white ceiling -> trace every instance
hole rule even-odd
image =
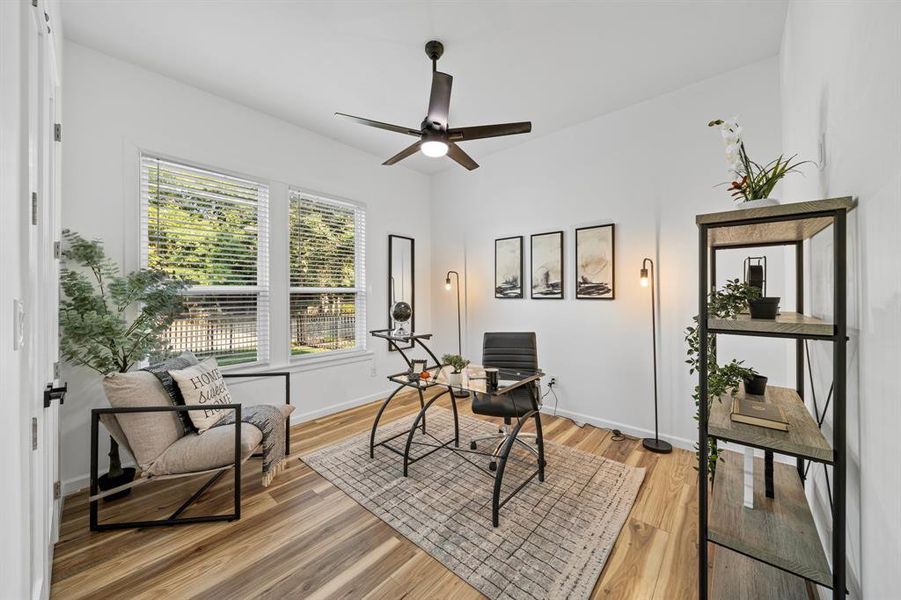
[[[431,73],[423,47],[428,39],[442,40],[446,49],[438,68],[454,76],[450,118],[451,127],[525,120],[533,121],[533,134],[467,142],[460,145],[478,161],[488,154],[778,53],[786,10],[786,1],[550,2],[350,2],[198,0],[136,0],[132,1],[68,0],[62,2],[63,28],[67,38],[375,154],[373,160],[384,160],[410,143],[408,137],[339,120],[332,115],[338,111],[417,128],[426,113]],[[430,159],[418,154],[401,163],[426,174],[455,166],[449,159]]]

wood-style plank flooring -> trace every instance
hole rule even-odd
[[[483,597],[477,591],[297,459],[267,488],[261,487],[258,459],[252,459],[244,467],[242,519],[232,522],[99,533],[89,533],[86,495],[83,491],[65,499],[60,538],[55,550],[51,596],[55,598],[272,598],[463,599]],[[580,427],[566,419],[546,415],[542,417],[546,439],[648,469],[641,491],[594,591],[593,598],[670,600],[695,597],[697,588],[697,482],[693,453],[676,449],[672,454],[658,455],[645,451],[638,440],[612,441],[610,432],[590,426]],[[129,500],[102,507],[101,518],[154,518],[171,513],[203,482],[204,478],[170,482],[157,482],[137,488]],[[379,403],[373,403],[293,427],[293,454],[297,456],[369,429]],[[186,515],[230,509],[232,477],[222,477]],[[383,423],[410,414],[419,407],[413,395],[396,399],[383,417]],[[471,415],[465,401],[461,412]]]

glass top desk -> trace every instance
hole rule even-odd
[[[442,449],[464,455],[465,460],[494,479],[493,520],[497,527],[499,509],[536,476],[543,482],[545,464],[540,420],[537,416],[539,403],[537,383],[545,374],[541,371],[523,371],[512,369],[497,369],[498,383],[496,387],[489,386],[485,368],[471,364],[461,374],[459,383],[450,381],[452,367],[441,363],[425,342],[431,339],[431,334],[395,335],[390,329],[370,331],[371,336],[386,340],[407,363],[408,370],[388,376],[388,380],[397,385],[396,389],[384,400],[373,421],[370,438],[370,458],[374,458],[375,449],[381,447],[401,456],[403,460],[403,476],[408,476],[410,465]],[[499,454],[460,448],[458,408],[454,391],[466,392],[472,395],[500,397],[508,394],[527,395],[528,399],[523,405],[523,413],[516,417],[516,423],[506,448]],[[512,446],[521,427],[531,418],[535,419],[538,468],[510,494],[504,499],[500,498],[504,468]],[[389,404],[401,390],[417,390],[421,407],[409,428],[376,442],[379,421]],[[435,402],[445,395],[449,398],[453,414],[454,426],[453,437],[441,440],[426,429],[426,413]],[[434,362],[423,369],[430,375],[425,379],[413,373],[413,361],[407,354],[419,345]],[[466,457],[467,454],[498,458],[493,473]],[[426,401],[423,391],[435,387],[444,388]],[[417,456],[410,456],[413,446],[430,448]],[[395,440],[403,441],[405,437],[405,443],[402,449],[392,444]],[[401,344],[410,346],[402,349]]]

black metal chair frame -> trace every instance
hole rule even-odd
[[[99,462],[98,458],[99,446],[99,424],[101,415],[111,415],[148,412],[179,412],[207,409],[205,405],[171,405],[140,407],[106,408],[91,409],[91,455],[89,501],[90,531],[107,531],[116,530],[239,520],[241,515],[241,447],[242,405],[238,403],[218,405],[221,410],[233,410],[235,414],[234,462],[219,468],[193,495],[165,519],[108,523],[99,523]],[[188,517],[179,517],[183,512],[201,497],[228,469],[234,469],[234,509],[232,513],[223,515],[204,515]],[[285,404],[290,406],[290,372],[269,372],[267,373],[222,373],[224,378],[281,376],[285,378]],[[285,448],[286,454],[290,454],[290,419],[286,418]],[[191,476],[192,472],[178,475],[185,477]],[[155,478],[146,478],[148,482]],[[106,493],[114,493],[113,489]]]
[[[384,401],[373,422],[370,438],[370,458],[374,458],[375,447],[382,447],[403,457],[403,476],[407,478],[410,465],[442,449],[454,452],[493,480],[492,509],[492,523],[495,528],[499,525],[499,512],[502,507],[537,476],[540,482],[544,481],[545,461],[542,428],[535,383],[544,374],[540,370],[532,376],[514,384],[489,393],[502,395],[526,385],[530,395],[531,408],[521,416],[516,417],[516,424],[498,454],[459,448],[459,426],[456,402],[452,386],[432,381],[424,385],[416,381],[405,381],[406,373],[390,375],[389,380],[399,385]],[[531,419],[535,420],[538,467],[506,497],[501,498],[504,472],[512,450],[521,429]],[[376,443],[376,433],[380,419],[388,405],[398,392],[406,388],[415,388],[419,395],[421,409],[416,415],[411,427]],[[426,413],[431,406],[446,393],[450,399],[454,418],[454,438],[442,441],[426,431]],[[422,340],[429,340],[431,333],[409,336],[413,348],[418,343],[436,363],[428,369],[444,367]],[[497,458],[497,468],[493,473],[464,455],[468,454]],[[389,330],[377,330],[369,333],[387,340],[412,368],[412,363],[401,348],[394,343]],[[425,402],[422,389],[441,385],[446,388]],[[406,435],[406,443],[403,451],[393,447],[388,442]],[[432,439],[435,443],[413,441],[418,428],[422,434]],[[414,445],[431,449],[413,458],[410,454]]]

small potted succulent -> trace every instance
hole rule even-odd
[[[770,196],[777,183],[787,174],[799,172],[799,167],[810,162],[796,160],[797,154],[786,158],[782,155],[763,166],[749,158],[741,135],[743,130],[736,116],[731,119],[717,119],[709,122],[707,126],[720,128],[725,147],[727,161],[729,165],[729,172],[733,179],[729,184],[728,190],[736,202],[740,204],[740,208],[753,208],[779,204],[778,200]]]
[[[446,354],[442,356],[442,362],[446,365],[452,367],[452,372],[448,374],[448,383],[453,386],[462,386],[462,372],[470,363],[470,361],[457,354]]]

